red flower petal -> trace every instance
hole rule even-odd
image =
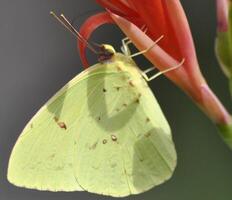
[[[96,0],[96,2],[97,2],[105,8],[109,9],[111,11],[116,14],[126,18],[129,19],[130,17],[130,22],[132,19],[132,21],[137,18],[137,20],[139,16],[137,12],[131,8],[131,7],[126,0]]]
[[[172,25],[172,15],[171,17],[169,11],[167,8],[167,2],[163,0],[142,0],[144,1],[138,0],[95,0],[104,7],[108,9],[113,13],[125,18],[140,27],[146,25],[148,29],[147,33],[154,41],[163,34],[165,36],[163,40],[159,43],[164,50],[168,53],[174,57],[175,59],[179,60],[183,58],[183,56],[179,47],[179,44],[177,40],[178,36]],[[177,1],[179,0],[174,0]]]
[[[184,11],[179,0],[172,1],[168,0],[164,0],[169,19],[176,36],[176,41],[178,45],[179,49],[183,58],[185,58],[185,69],[188,74],[189,80],[190,81],[192,85],[197,85],[201,82],[200,77],[201,77],[201,73],[199,67],[197,67],[198,65],[194,43],[192,37],[190,28]]]
[[[175,59],[179,60],[183,57],[182,56],[178,48],[178,44],[177,42],[175,33],[172,26],[170,22],[170,19],[166,8],[165,1],[161,0],[129,0],[131,4],[133,4],[139,14],[140,18],[142,18],[148,29],[150,34],[148,35],[154,40],[155,40],[162,35],[164,35],[164,39],[159,43],[161,47],[165,49],[167,53],[168,53],[174,57]]]
[[[94,31],[99,27],[102,25],[109,23],[114,23],[114,22],[108,12],[101,12],[103,13],[99,13],[88,18],[83,24],[80,29],[80,34],[87,40],[88,40],[93,32]],[[85,68],[89,66],[86,56],[86,52],[85,51],[87,46],[86,43],[85,43],[78,39],[78,46],[80,53],[80,57]]]

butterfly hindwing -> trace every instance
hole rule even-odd
[[[119,70],[116,76],[110,75],[99,74],[97,79],[104,80],[104,84],[98,86],[93,95],[88,97],[89,106],[88,115],[86,115],[86,120],[83,124],[78,140],[78,153],[77,162],[76,175],[81,186],[88,191],[101,194],[115,196],[123,196],[140,193],[149,189],[165,181],[171,176],[176,165],[176,155],[174,146],[172,141],[168,124],[153,94],[139,72],[135,70],[130,71],[130,73],[122,73],[119,69],[125,69],[124,63],[114,63],[115,68]],[[89,82],[93,81],[89,78]]]
[[[118,59],[109,63],[99,64],[86,70],[71,81],[52,98],[35,116],[28,124],[19,138],[11,155],[8,172],[8,179],[16,185],[43,190],[60,191],[86,190],[95,193],[113,196],[124,196],[143,192],[167,180],[172,174],[176,165],[176,154],[169,126],[154,96],[133,62],[128,62],[123,55],[118,55]]]

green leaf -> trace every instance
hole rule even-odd
[[[232,96],[232,79],[230,79],[229,82],[229,88],[231,96]]]
[[[216,42],[216,52],[217,58],[222,69],[226,75],[226,76],[231,77],[232,75],[232,6],[230,3],[229,12],[229,19],[228,30],[225,32],[218,32]]]

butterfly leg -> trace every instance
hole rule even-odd
[[[151,67],[147,69],[144,71],[142,72],[146,74],[156,69],[155,65],[154,67]]]
[[[132,42],[128,37],[126,37],[122,39],[122,44],[121,49],[124,54],[128,56],[132,55],[131,54],[131,52],[129,48],[129,44],[133,43]]]
[[[144,77],[146,81],[150,81],[149,80],[147,73],[148,73],[156,69],[156,67],[154,66],[152,67],[151,67],[142,72],[142,76]]]
[[[150,81],[166,73],[174,70],[182,66],[185,61],[185,59],[181,59],[183,60],[177,65],[165,70],[161,71],[150,77],[147,76],[147,73],[154,70],[155,68],[153,67],[148,69],[144,71],[143,71],[142,75],[146,81]]]
[[[163,40],[164,35],[163,35],[159,37],[151,46],[146,49],[131,55],[130,56],[131,58],[142,54],[146,53],[152,49],[162,38]]]

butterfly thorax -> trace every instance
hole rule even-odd
[[[103,44],[97,47],[99,47],[98,57],[98,61],[102,64],[107,64],[107,68],[114,68],[116,64],[118,70],[127,71],[130,73],[134,74],[141,74],[141,72],[132,58],[126,55],[115,51],[114,47],[108,44]]]
[[[134,78],[139,78],[139,80],[142,76],[142,72],[134,61],[133,59],[126,55],[117,52],[110,59],[105,62],[105,65],[107,62],[107,68],[117,68],[118,71],[122,71],[130,73]]]

